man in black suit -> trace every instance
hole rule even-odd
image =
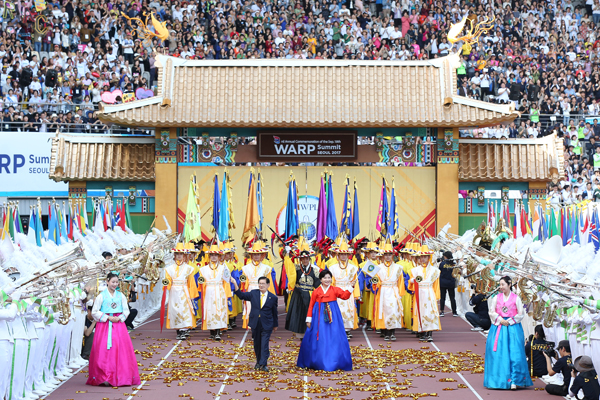
[[[255,365],[255,370],[260,370],[268,372],[267,363],[270,354],[269,347],[269,342],[271,334],[278,329],[278,313],[277,315],[278,297],[267,290],[270,283],[269,277],[260,277],[258,280],[259,289],[248,292],[241,292],[236,282],[234,282],[235,288],[235,294],[242,300],[251,301],[251,310],[248,324],[252,329],[252,335],[254,343],[254,349],[257,361]]]

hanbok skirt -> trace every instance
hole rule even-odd
[[[313,307],[311,327],[307,329],[301,344],[298,356],[297,366],[301,368],[307,368],[316,370],[331,371],[339,370],[352,371],[352,360],[349,343],[347,338],[341,313],[337,301],[326,303],[316,302]],[[326,322],[326,314],[325,310],[326,304],[329,304],[331,312],[331,322]]]
[[[524,347],[524,332],[520,323],[507,326],[498,325],[500,326],[492,325],[489,331],[486,344],[484,372],[484,387],[491,389],[509,389],[512,384],[521,387],[525,387],[533,385],[529,372]]]
[[[307,329],[306,322],[305,323],[310,303],[311,295],[310,291],[307,291],[296,288],[292,293],[289,303],[286,319],[285,329],[300,334],[305,333]]]
[[[124,322],[112,323],[112,344],[110,349],[107,349],[107,345],[109,330],[109,321],[105,322],[98,322],[96,325],[93,344],[89,359],[89,376],[86,384],[96,386],[100,385],[106,382],[115,387],[120,386],[127,386],[138,385],[141,383],[139,375],[138,366],[131,340]]]

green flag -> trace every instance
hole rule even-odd
[[[131,218],[129,208],[129,203],[127,200],[125,203],[125,207],[126,221],[127,227],[130,229],[132,229]]]
[[[185,218],[184,231],[184,238],[185,242],[190,242],[190,241],[201,237],[201,220],[200,211],[197,202],[197,198],[195,188],[194,178],[192,177],[190,180],[190,184],[189,188],[187,206]]]

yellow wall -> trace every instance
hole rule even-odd
[[[156,217],[155,226],[159,229],[167,229],[162,216],[165,215],[173,232],[176,228],[176,221],[177,187],[177,163],[155,163],[155,172],[156,176],[155,191],[155,213]],[[177,132],[176,128],[170,128],[170,139],[177,139]],[[161,129],[156,129],[156,136],[159,140]]]
[[[352,183],[353,177],[357,179],[360,214],[361,236],[376,235],[375,224],[380,198],[382,175],[384,173],[388,184],[388,190],[391,191],[391,179],[395,177],[397,207],[400,223],[414,231],[429,215],[434,215],[435,205],[435,168],[424,167],[420,168],[398,167],[329,167],[327,171],[333,171],[333,186],[337,219],[339,226],[345,189],[345,175],[349,172]],[[274,228],[277,214],[285,206],[287,197],[287,184],[291,170],[296,178],[299,196],[306,194],[319,197],[320,177],[325,167],[262,167],[264,222]],[[207,236],[212,237],[210,226],[212,219],[211,207],[215,172],[219,177],[219,188],[222,184],[224,167],[179,167],[178,200],[179,210],[186,211],[190,175],[195,172],[197,176],[200,209],[202,214],[202,229]],[[232,236],[239,248],[245,216],[247,202],[250,167],[228,168],[231,179],[235,225]],[[265,225],[264,229],[264,237],[270,237],[271,233]],[[428,225],[436,224],[434,218]],[[349,194],[353,197],[353,189]],[[457,206],[453,210],[456,215]]]
[[[449,233],[459,234],[459,217],[458,213],[459,207],[458,195],[459,189],[458,164],[448,164],[438,163],[437,168],[437,194],[438,198],[436,216],[438,230],[443,228],[449,222],[451,226]],[[438,131],[438,142],[444,139],[444,129],[440,128]],[[454,139],[458,139],[458,129],[455,128],[453,134]]]

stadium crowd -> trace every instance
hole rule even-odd
[[[456,49],[464,59],[458,70],[458,94],[481,100],[513,104],[522,114],[514,126],[502,126],[467,132],[466,136],[506,138],[540,137],[555,131],[572,141],[572,133],[584,129],[588,134],[578,140],[599,139],[597,122],[585,119],[600,114],[600,41],[596,29],[600,21],[600,0],[590,0],[575,6],[571,0],[529,1],[474,0],[454,2],[405,0],[305,0],[298,2],[284,0],[122,1],[65,0],[46,4],[44,11],[36,12],[36,5],[44,0],[4,2],[0,45],[1,93],[4,130],[51,131],[57,123],[70,131],[102,131],[107,128],[95,118],[94,111],[104,92],[119,90],[124,94],[154,88],[157,74],[154,63],[157,52],[190,59],[227,59],[266,58],[380,60],[425,60],[443,56]],[[450,25],[468,14],[495,18],[494,27],[472,47],[449,44],[446,37]],[[120,14],[141,18],[153,11],[159,20],[166,21],[171,37],[167,40],[143,41],[136,28]],[[114,101],[124,101],[120,94]]]

